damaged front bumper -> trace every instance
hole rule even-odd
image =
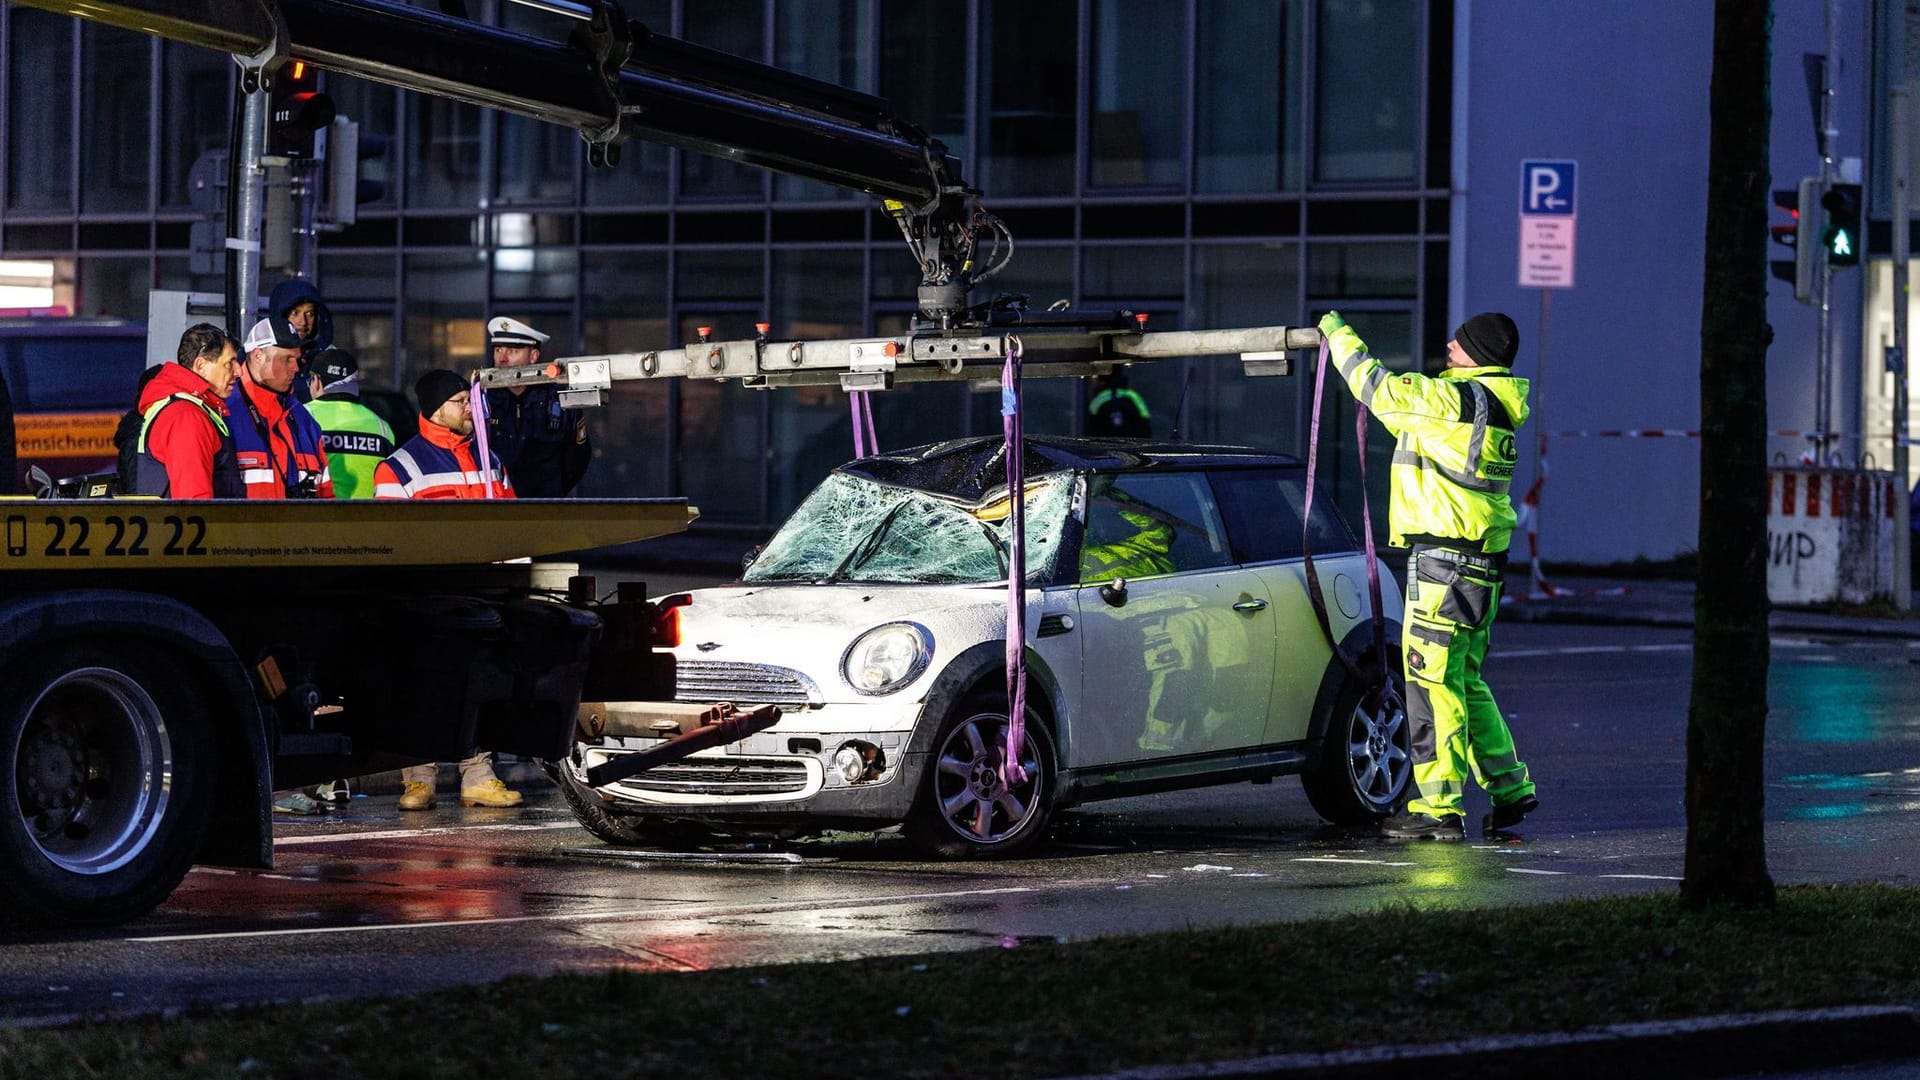
[[[771,819],[865,822],[901,820],[910,809],[929,748],[915,743],[915,726],[897,705],[846,704],[799,710],[780,716],[777,723],[667,761],[660,757],[675,742],[686,747],[688,725],[708,727],[702,705],[590,702],[582,706],[579,739],[573,749],[572,768],[619,811],[693,820],[749,819],[765,824]],[[632,772],[644,759],[658,762]]]

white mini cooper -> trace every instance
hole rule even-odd
[[[1008,725],[1005,662],[1009,504],[1001,439],[975,437],[870,457],[840,467],[791,515],[734,585],[694,591],[679,612],[678,699],[779,705],[780,720],[763,733],[593,789],[586,769],[659,742],[648,738],[583,739],[554,771],[583,823],[608,842],[634,844],[704,833],[793,836],[822,829],[901,826],[920,847],[939,856],[1006,855],[1037,840],[1054,810],[1092,799],[1300,774],[1313,807],[1330,822],[1363,824],[1393,810],[1409,782],[1408,736],[1398,674],[1398,622],[1384,627],[1390,683],[1375,696],[1332,653],[1309,598],[1301,544],[1310,545],[1333,632],[1369,671],[1374,636],[1363,559],[1347,526],[1323,498],[1304,529],[1305,473],[1298,460],[1242,447],[1035,436],[1027,440],[1026,489],[1028,680],[1024,779],[1006,787],[999,764]],[[1401,603],[1391,575],[1382,574],[1383,610],[1397,614]]]

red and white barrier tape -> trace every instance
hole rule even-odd
[[[1534,482],[1521,500],[1517,513],[1518,525],[1524,528],[1527,537],[1530,588],[1525,598],[1529,600],[1537,600],[1583,596],[1623,596],[1628,594],[1629,587],[1621,586],[1598,589],[1572,589],[1555,585],[1546,579],[1540,564],[1537,522],[1537,509],[1540,503],[1540,494],[1548,469],[1543,445]]]

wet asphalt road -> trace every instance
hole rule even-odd
[[[441,809],[402,816],[391,795],[360,798],[328,819],[278,821],[274,872],[196,871],[155,915],[110,932],[6,940],[0,947],[0,1018],[18,1022],[233,1003],[384,994],[558,971],[685,970],[996,947],[1114,934],[1374,911],[1389,903],[1484,906],[1673,889],[1683,868],[1684,731],[1690,660],[1686,630],[1538,625],[1502,626],[1487,671],[1540,787],[1544,807],[1514,841],[1403,845],[1321,826],[1293,779],[1094,804],[1063,815],[1049,840],[1026,859],[999,863],[924,863],[895,835],[844,834],[783,845],[728,849],[712,860],[622,857],[577,827],[555,791],[539,787],[518,810]],[[1920,870],[1920,642],[1775,637],[1767,786],[1770,866],[1780,883],[1915,879]]]

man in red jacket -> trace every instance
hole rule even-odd
[[[244,498],[245,494],[228,425],[227,395],[236,375],[237,349],[233,340],[219,327],[201,322],[185,331],[177,350],[177,363],[163,365],[143,387],[137,406],[141,419],[133,474],[125,484],[127,491],[176,499]]]
[[[514,494],[498,455],[488,454],[485,468],[479,462],[467,383],[451,370],[438,369],[421,376],[415,388],[421,414],[419,433],[378,465],[374,473],[376,499],[507,499]],[[491,751],[478,750],[460,762],[462,804],[495,808],[513,807],[523,802],[522,794],[509,788],[495,775]],[[438,765],[426,764],[403,769],[403,791],[398,803],[399,810],[426,810],[434,807]]]

